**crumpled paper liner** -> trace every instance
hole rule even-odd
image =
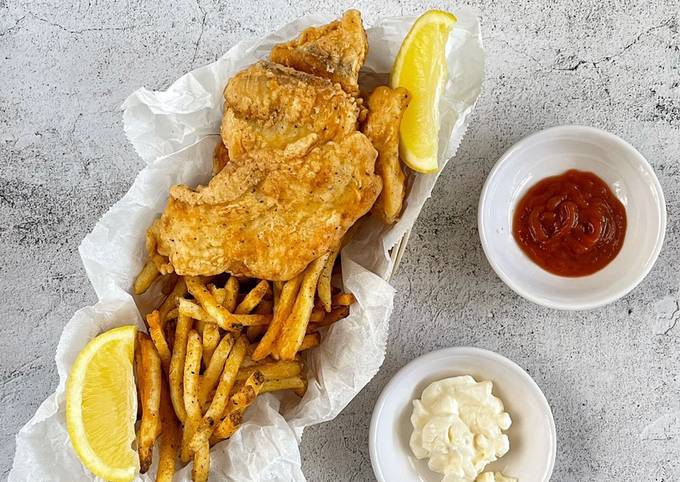
[[[144,231],[164,208],[170,186],[179,183],[191,185],[206,183],[210,176],[212,153],[219,136],[225,81],[235,73],[268,54],[273,44],[295,37],[305,27],[327,23],[331,18],[307,15],[259,41],[238,43],[216,62],[186,74],[161,93],[141,88],[124,102],[124,130],[145,164],[128,193],[102,217],[80,246],[82,260],[99,300],[95,305],[79,310],[64,328],[55,359],[61,380],[58,387],[17,435],[15,460],[8,481],[90,481],[98,479],[81,466],[71,446],[65,426],[65,382],[70,367],[80,350],[96,335],[115,326],[134,323],[143,328],[139,310],[144,312],[161,299],[157,289],[135,300],[129,293],[134,279],[145,260]],[[332,325],[323,336],[321,345],[305,357],[310,386],[301,402],[291,394],[264,394],[248,411],[242,427],[232,438],[217,445],[212,452],[211,480],[268,481],[304,481],[298,445],[304,427],[333,419],[377,372],[383,361],[394,292],[388,281],[395,265],[391,250],[410,231],[440,173],[429,175],[412,175],[405,210],[397,225],[385,226],[372,217],[362,221],[342,253],[344,287],[358,298],[348,318]],[[449,79],[441,97],[440,172],[455,153],[466,130],[469,115],[480,92],[484,73],[484,54],[477,16],[473,11],[463,9],[455,12],[458,18],[447,45]],[[400,45],[416,17],[385,18],[368,30],[369,54],[364,69],[368,83],[386,78]],[[190,465],[176,475],[174,480],[190,480]],[[136,480],[151,481],[156,462],[148,474],[138,476]]]

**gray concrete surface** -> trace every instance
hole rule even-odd
[[[501,352],[523,366],[542,387],[554,410],[559,442],[554,481],[680,481],[680,327],[678,320],[680,209],[680,49],[678,0],[660,2],[607,0],[598,2],[503,0],[493,1],[464,2],[480,8],[488,57],[486,86],[457,159],[446,170],[416,227],[403,264],[394,282],[398,292],[385,363],[379,374],[336,420],[307,430],[302,441],[303,467],[310,481],[373,481],[366,435],[371,411],[379,392],[396,370],[414,357],[435,349],[455,345],[476,345]],[[304,13],[323,11],[338,13],[350,6],[361,9],[368,23],[380,16],[419,12],[432,5],[428,2],[391,0],[342,2],[154,1],[73,1],[60,3],[0,0],[0,294],[0,473],[7,476],[14,450],[14,435],[58,382],[53,358],[60,331],[75,310],[96,300],[77,255],[77,246],[102,213],[127,190],[142,164],[123,135],[119,105],[139,85],[159,90],[191,68],[212,61],[239,39],[256,37]],[[539,128],[566,123],[594,125],[617,133],[637,147],[654,166],[666,194],[669,218],[665,247],[654,270],[634,292],[609,307],[582,313],[563,313],[541,308],[517,297],[494,275],[481,250],[476,231],[476,204],[483,181],[498,156],[515,141]],[[440,7],[455,11],[456,3],[439,3]]]

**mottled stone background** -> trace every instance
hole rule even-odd
[[[680,330],[678,304],[680,232],[679,208],[680,104],[680,1],[590,1],[462,1],[480,9],[487,55],[487,82],[456,160],[448,166],[415,228],[403,265],[393,282],[398,291],[385,363],[379,374],[336,420],[306,430],[302,443],[303,467],[310,481],[373,481],[366,438],[371,411],[379,392],[396,370],[413,358],[437,348],[470,344],[496,350],[521,364],[542,387],[554,411],[559,443],[554,481],[679,481],[680,475]],[[70,1],[59,3],[0,0],[0,294],[0,472],[5,478],[14,454],[14,435],[58,383],[53,358],[61,329],[76,309],[96,301],[77,254],[77,246],[102,213],[127,191],[142,163],[124,137],[119,107],[128,94],[139,87],[163,89],[188,70],[214,60],[239,39],[258,37],[303,14],[317,11],[338,14],[349,6],[361,9],[368,24],[376,17],[419,12],[433,5],[428,2],[387,0],[343,2],[159,1]],[[563,313],[541,308],[515,296],[493,273],[481,250],[476,227],[477,201],[484,179],[501,153],[521,137],[545,127],[568,123],[592,125],[612,131],[635,145],[654,167],[666,194],[669,221],[665,245],[655,269],[635,291],[612,306],[583,313]],[[436,6],[454,11],[459,4],[442,2]]]

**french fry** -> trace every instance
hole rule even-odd
[[[257,340],[266,332],[267,326],[265,325],[256,325],[252,326],[249,326],[246,331],[246,335],[249,341],[253,342]]]
[[[137,435],[137,446],[140,463],[140,472],[145,473],[151,466],[153,446],[161,431],[160,408],[162,377],[160,358],[151,340],[146,334],[138,338],[139,349],[141,353],[141,370],[138,370],[140,377],[137,381],[142,386],[141,395],[142,416]]]
[[[303,351],[317,346],[320,344],[321,338],[319,333],[312,333],[306,335],[303,339],[303,341],[298,351]]]
[[[274,317],[265,334],[252,355],[253,360],[261,360],[270,355],[272,352],[277,339],[286,320],[290,314],[302,282],[302,275],[299,275],[284,283],[280,293],[279,300],[274,307]]]
[[[318,296],[326,312],[331,312],[331,278],[334,265],[339,252],[339,248],[331,251],[319,276],[317,287]]]
[[[206,482],[208,481],[210,466],[210,447],[207,441],[199,449],[194,452],[192,471],[192,482]]]
[[[236,380],[238,370],[246,354],[247,346],[247,338],[244,336],[239,336],[234,345],[227,359],[218,385],[212,400],[192,439],[190,446],[192,450],[197,451],[207,444],[215,428],[222,420],[231,390]]]
[[[293,360],[299,348],[305,335],[306,330],[314,304],[314,297],[316,290],[318,279],[327,259],[330,254],[326,254],[313,261],[303,274],[303,279],[294,305],[290,315],[283,326],[281,334],[277,342],[278,353],[281,359],[286,360]]]
[[[189,447],[194,432],[200,421],[202,413],[199,400],[199,374],[202,357],[202,345],[200,337],[195,330],[191,330],[188,337],[183,379],[183,395],[186,414],[182,439],[182,443],[180,453],[180,461],[184,464],[188,463],[191,459],[193,454]]]
[[[231,313],[216,301],[214,297],[207,288],[201,278],[192,276],[185,277],[188,290],[201,306],[218,324],[222,328],[228,331],[240,331],[241,326]],[[181,304],[180,309],[181,312]]]
[[[224,301],[226,297],[226,292],[225,288],[220,288],[211,283],[211,284],[208,285],[208,288],[211,293],[215,299],[220,305],[224,306]]]
[[[241,367],[237,374],[236,380],[239,381],[245,380],[257,371],[261,372],[266,379],[278,379],[294,377],[300,374],[302,370],[302,366],[301,361],[279,361],[271,363],[257,364],[250,367]]]
[[[325,318],[326,314],[325,310],[320,310],[314,309],[310,315],[310,323],[317,323],[321,321]]]
[[[255,370],[246,378],[244,384],[233,395],[226,410],[226,415],[214,431],[212,439],[213,442],[230,437],[236,430],[240,424],[240,419],[245,411],[253,402],[260,392],[265,381],[265,376],[259,370]],[[235,417],[231,415],[237,413],[241,416]]]
[[[222,339],[215,350],[211,358],[210,362],[203,375],[199,390],[199,399],[203,411],[207,410],[208,400],[210,393],[214,390],[217,385],[223,370],[225,362],[232,349],[235,340],[234,335],[227,333]]]
[[[177,304],[177,299],[183,297],[187,292],[186,282],[185,284],[184,278],[180,277],[175,285],[173,289],[170,293],[166,298],[158,310],[160,315],[161,323],[163,326],[167,320],[169,314],[172,310],[176,308]]]
[[[134,353],[134,363],[133,367],[135,380],[137,381],[136,385],[137,391],[137,418],[140,419],[142,414],[142,400],[144,396],[143,391],[144,387],[141,382],[142,378],[143,366],[142,353],[140,348],[141,342],[141,338],[145,336],[145,334],[139,331],[136,333]]]
[[[247,314],[254,310],[257,305],[261,302],[269,289],[269,283],[265,280],[261,280],[245,297],[237,307],[234,314]]]
[[[230,276],[226,283],[224,288],[225,292],[225,296],[224,301],[222,304],[229,312],[233,313],[236,309],[240,285],[238,278],[234,276]]]
[[[203,362],[205,367],[207,368],[213,353],[221,339],[218,325],[216,323],[206,322],[204,327],[202,340],[203,342]]]
[[[165,321],[172,319],[177,319],[177,318],[179,315],[179,311],[177,307],[175,307],[167,313]]]
[[[168,384],[164,380],[162,387],[160,406],[161,431],[160,440],[159,459],[156,477],[156,482],[172,482],[176,467],[176,461],[181,441],[180,427],[174,411],[170,397]]]
[[[205,323],[205,321],[201,319],[195,319],[194,328],[198,333],[201,337],[203,334]]]
[[[272,392],[276,391],[287,390],[305,391],[307,386],[307,382],[300,376],[290,378],[271,380],[265,380],[260,393]]]
[[[240,411],[227,412],[226,416],[218,428],[220,428],[220,435],[218,435],[214,432],[210,439],[210,447],[231,436],[242,423],[243,415]]]
[[[330,313],[327,313],[324,318],[317,322],[317,326],[327,326],[335,322],[345,318],[349,316],[350,310],[350,306],[346,305],[340,305],[340,306],[333,308]]]
[[[229,325],[224,325],[220,320],[213,317],[205,310],[200,306],[195,303],[184,298],[179,299],[179,313],[190,317],[199,321],[216,323],[219,327],[229,331],[234,331],[235,327],[241,328],[245,326],[270,325],[273,315],[247,314],[229,315],[234,322]]]
[[[170,393],[173,406],[178,419],[184,424],[186,417],[186,412],[183,397],[183,377],[188,337],[190,331],[192,327],[192,318],[180,314],[177,323],[169,372]]]
[[[150,335],[153,342],[160,357],[163,369],[166,374],[169,373],[170,362],[171,358],[171,353],[161,325],[159,310],[154,310],[153,312],[148,314],[146,318]]]
[[[255,314],[273,314],[273,309],[274,305],[272,300],[263,299],[256,307],[254,311]]]
[[[151,284],[161,275],[157,268],[155,264],[150,260],[146,262],[146,263],[139,274],[135,280],[133,288],[136,295],[140,295],[147,291]]]
[[[332,297],[332,306],[349,306],[356,302],[356,299],[353,294],[349,293],[340,293]]]

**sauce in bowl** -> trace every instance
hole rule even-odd
[[[518,203],[513,218],[513,236],[524,253],[541,268],[556,275],[570,277],[588,276],[604,268],[617,256],[623,244],[627,222],[625,208],[602,179],[592,173],[575,170],[570,170],[560,175],[546,178],[531,187]]]

